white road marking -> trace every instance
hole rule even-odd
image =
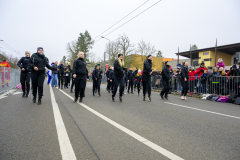
[[[16,92],[14,93],[13,94],[13,95],[20,94],[24,92]]]
[[[70,141],[64,124],[59,108],[57,103],[56,102],[55,97],[53,92],[52,87],[50,87],[50,91],[52,106],[53,108],[54,118],[56,126],[57,132],[60,148],[61,153],[62,157],[63,160],[76,160],[76,157],[74,152]]]
[[[1,99],[6,98],[8,96],[1,95],[0,98]]]
[[[178,106],[185,108],[192,109],[192,110],[196,110],[200,111],[214,114],[219,115],[220,115],[233,118],[238,119],[240,119],[240,117],[233,116],[229,115],[216,112],[208,111],[209,110],[204,110],[196,108],[185,106],[172,103],[167,102],[163,102],[165,103],[173,105]]]
[[[183,160],[182,158],[174,154],[158,145],[152,142],[137,134],[121,125],[112,120],[108,118],[96,111],[86,105],[82,103],[77,103],[94,114],[100,118],[104,120],[112,125],[117,128],[134,138],[144,144],[156,151],[169,158],[169,159],[176,160]],[[70,95],[65,92],[61,90],[60,90],[61,92],[71,99],[74,100],[74,98],[70,96]]]

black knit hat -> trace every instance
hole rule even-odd
[[[204,61],[202,61],[201,65],[205,65]]]
[[[147,58],[151,57],[153,55],[148,55]]]
[[[165,64],[166,65],[169,61],[166,61]]]
[[[42,50],[44,49],[42,47],[38,47],[37,49],[37,53],[39,49],[43,49]]]
[[[118,54],[118,58],[122,55],[123,57],[123,54],[119,53],[121,54]]]

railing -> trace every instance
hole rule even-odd
[[[18,69],[8,68],[0,66],[0,79],[1,83],[0,90],[0,94],[9,90],[16,87],[16,85],[20,83],[20,70]]]
[[[189,94],[214,94],[222,96],[226,96],[235,93],[233,94],[239,95],[240,91],[240,77],[234,76],[210,76],[205,79],[205,81],[200,79],[202,78],[200,77],[195,76],[193,77],[189,77],[189,81],[188,85],[189,89]],[[170,91],[168,92],[180,92],[182,91],[182,87],[181,82],[182,80],[180,76],[178,77],[174,76],[170,81]],[[157,75],[152,77],[152,88],[155,89],[159,89],[159,90],[163,89],[162,80],[161,76]]]

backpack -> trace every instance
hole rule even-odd
[[[234,102],[234,104],[239,105],[240,105],[240,97],[237,97]]]
[[[212,101],[217,101],[219,98],[219,96],[214,96],[209,100]]]
[[[229,101],[230,103],[234,103],[235,100],[237,96],[235,93],[231,93],[233,94],[230,94]]]
[[[213,96],[214,95],[211,95],[207,97],[207,100],[211,100]]]
[[[220,98],[216,101],[218,102],[220,102],[227,103],[229,100],[229,98],[225,96],[223,96],[219,97]]]
[[[200,80],[201,84],[205,84],[207,80],[207,77],[203,76],[203,78],[202,76]]]

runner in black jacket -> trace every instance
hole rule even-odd
[[[135,75],[133,71],[132,72],[132,67],[130,67],[128,72],[127,73],[127,77],[129,85],[128,88],[128,94],[131,87],[131,93],[134,94],[133,91],[133,87],[135,79]]]
[[[98,91],[99,96],[101,96],[100,91],[100,86],[101,76],[101,72],[99,70],[99,65],[96,65],[94,71],[92,72],[93,86],[93,96],[95,96],[95,89],[99,90]]]
[[[123,69],[124,63],[123,58],[123,54],[118,54],[118,59],[114,61],[114,91],[112,96],[112,100],[113,102],[115,101],[114,98],[116,94],[118,86],[119,84],[120,86],[119,99],[121,103],[122,101],[122,97],[124,89],[124,76]]]
[[[83,96],[84,98],[84,93],[86,85],[86,81],[88,78],[88,71],[86,67],[86,63],[83,58],[84,58],[84,54],[83,52],[79,52],[78,56],[79,58],[74,61],[73,67],[72,71],[74,80],[75,82],[75,98],[74,103],[77,102],[79,94],[80,92],[80,98],[79,102],[82,102]]]
[[[22,97],[27,97],[29,96],[30,84],[30,79],[31,73],[29,68],[30,52],[28,51],[25,52],[25,57],[23,57],[19,60],[17,64],[21,69],[21,73],[20,80],[22,87],[23,94]],[[27,92],[25,92],[25,85],[26,83]]]
[[[149,54],[146,60],[145,59],[144,65],[142,77],[143,91],[143,101],[145,101],[145,95],[148,90],[148,101],[151,101],[151,82],[152,66],[152,56],[150,55]]]
[[[41,101],[43,94],[43,85],[45,77],[45,67],[53,71],[57,70],[56,69],[51,67],[48,63],[49,63],[47,56],[46,58],[43,52],[43,48],[42,47],[38,47],[37,49],[37,53],[34,53],[31,57],[29,61],[29,69],[32,70],[31,75],[32,84],[33,90],[33,103],[36,103],[36,95],[38,90],[38,105],[42,104],[41,103]]]
[[[63,89],[63,85],[64,73],[64,68],[63,61],[61,61],[59,66],[58,67],[58,86],[59,90],[61,85],[61,89]]]
[[[106,73],[107,79],[107,90],[110,94],[110,84],[111,84],[109,76],[110,76],[110,72],[113,70],[111,70],[112,66],[110,66],[109,64],[108,69]]]
[[[168,99],[168,94],[170,86],[170,80],[171,80],[169,68],[169,63],[170,62],[166,61],[162,71],[162,80],[163,88],[160,94],[161,97],[164,101],[164,97],[163,97],[165,94],[165,99],[169,100]]]
[[[188,64],[189,63],[185,62],[184,61],[183,66],[181,69],[181,82],[182,86],[183,90],[182,88],[181,99],[184,100],[182,99],[186,100],[186,95],[189,89],[189,81],[188,68]]]

